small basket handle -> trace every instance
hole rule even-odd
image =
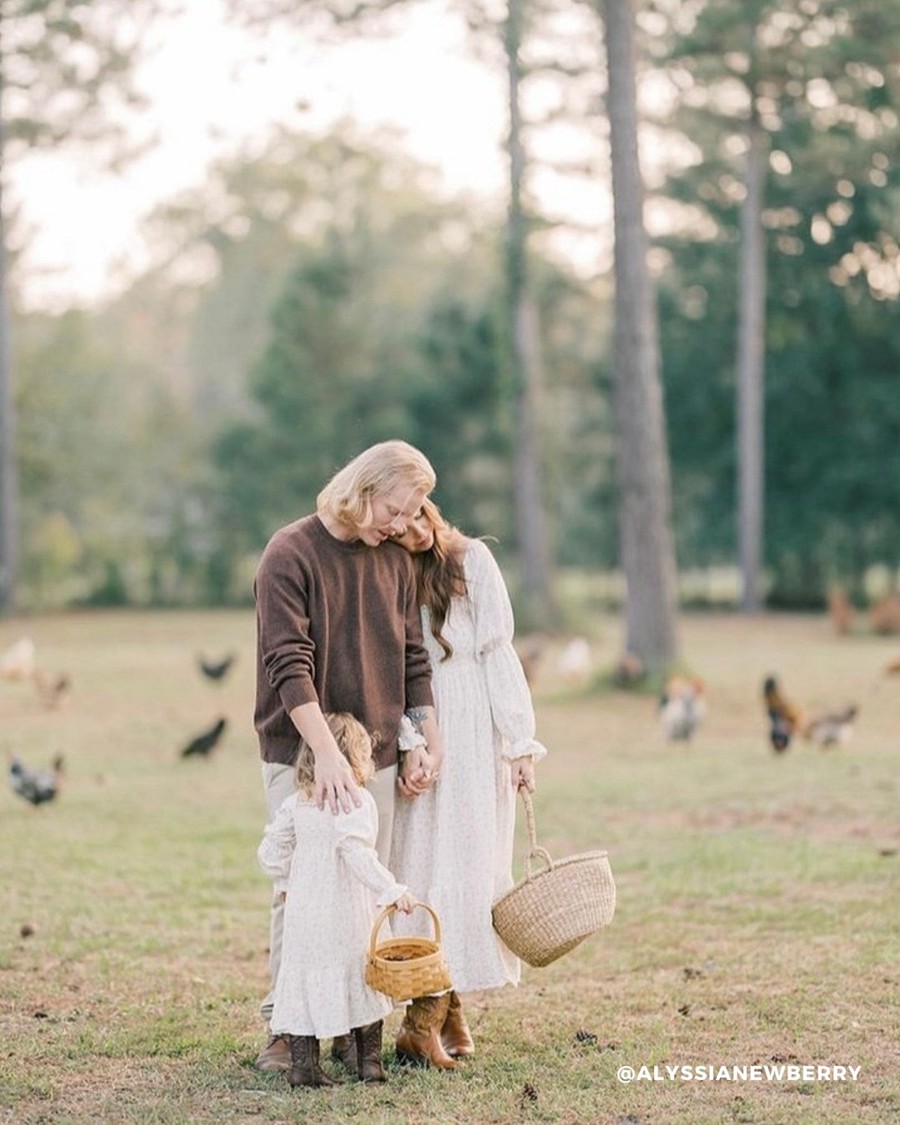
[[[385,920],[398,910],[396,905],[392,903],[382,909],[375,921],[371,933],[369,951],[370,957],[375,957],[378,934]],[[425,910],[431,915],[434,931],[434,940],[439,947],[441,940],[441,927],[437,913],[427,904],[423,902],[418,902],[415,908],[421,908]]]
[[[534,876],[532,870],[531,859],[535,857],[543,861],[548,869],[552,868],[553,862],[549,853],[537,843],[534,809],[531,795],[526,788],[522,787],[520,791],[525,807],[527,828],[529,837],[530,847],[525,857],[526,879],[531,880]]]

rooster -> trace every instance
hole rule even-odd
[[[660,698],[660,718],[667,737],[671,741],[690,741],[700,722],[706,713],[705,688],[703,682],[697,678],[672,677],[668,681]]]
[[[801,711],[784,696],[775,677],[771,675],[764,682],[763,693],[770,724],[769,740],[773,749],[778,753],[782,753],[788,749],[794,735],[800,732],[803,719]]]
[[[62,755],[56,755],[49,770],[35,770],[25,766],[19,758],[14,756],[10,756],[9,776],[11,787],[16,794],[33,805],[37,806],[52,801],[59,792],[63,772],[64,760]]]
[[[219,741],[227,724],[227,720],[222,716],[211,728],[193,738],[181,751],[181,758],[187,758],[193,756],[207,757]]]
[[[216,681],[222,680],[230,669],[236,658],[236,653],[230,653],[218,661],[209,661],[202,655],[197,656],[197,663],[200,670],[205,677],[211,680]]]

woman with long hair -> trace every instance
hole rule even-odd
[[[449,995],[423,998],[409,1005],[397,1042],[398,1057],[446,1066],[450,1056],[470,1056],[475,1048],[457,995],[519,983],[520,962],[503,944],[492,927],[491,903],[513,885],[512,859],[517,789],[535,790],[534,764],[547,750],[535,738],[535,720],[530,691],[515,648],[513,611],[501,571],[488,546],[447,523],[434,503],[426,498],[419,512],[394,539],[413,555],[425,643],[431,660],[435,711],[445,754],[437,783],[428,791],[396,804],[390,867],[417,898],[432,905],[441,919],[443,945],[455,991]],[[398,933],[417,933],[420,921],[403,918],[394,927]],[[400,794],[412,796],[401,776]]]

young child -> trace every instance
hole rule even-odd
[[[308,744],[301,739],[296,765],[297,791],[286,799],[267,828],[257,854],[261,866],[286,896],[282,958],[275,988],[271,1028],[273,1035],[285,1037],[291,1047],[291,1068],[287,1076],[292,1086],[329,1086],[335,1084],[319,1066],[319,1040],[354,1032],[357,1051],[357,1073],[362,1082],[382,1082],[387,1079],[381,1061],[383,1019],[393,1008],[392,1000],[367,986],[364,977],[366,956],[376,908],[391,904],[408,914],[417,902],[378,860],[375,848],[378,820],[375,802],[368,790],[361,789],[361,806],[335,814],[315,802],[314,755]],[[361,723],[348,713],[326,713],[326,721],[359,786],[363,788],[374,772],[371,738]]]

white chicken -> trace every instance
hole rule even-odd
[[[803,735],[807,740],[824,747],[846,744],[852,737],[859,708],[855,705],[851,705],[840,711],[830,712],[815,715],[806,721],[803,730]]]
[[[667,737],[670,741],[690,741],[707,710],[704,683],[698,678],[673,677],[668,680],[660,700],[660,718]]]
[[[34,675],[36,663],[36,647],[31,637],[25,635],[7,649],[0,660],[0,677],[11,681],[20,680],[30,680]]]
[[[562,649],[557,659],[557,668],[566,681],[574,685],[579,685],[589,679],[593,665],[590,645],[586,638],[579,636],[569,640]]]

